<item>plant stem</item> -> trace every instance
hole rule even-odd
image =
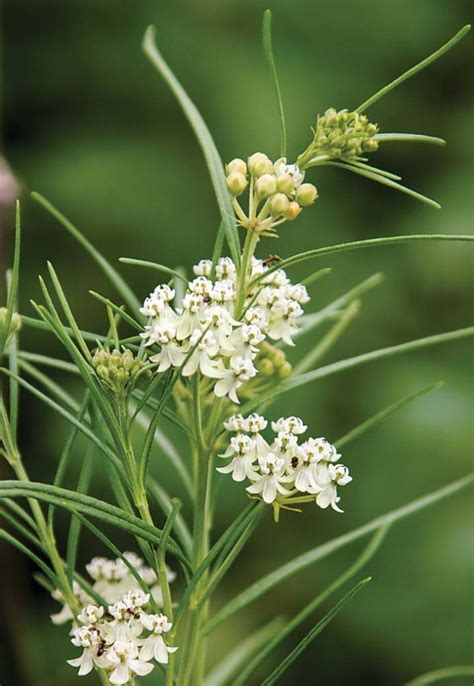
[[[239,320],[245,303],[247,292],[248,279],[252,257],[259,239],[258,233],[249,229],[246,236],[242,257],[238,281],[237,296],[234,313],[234,317]]]

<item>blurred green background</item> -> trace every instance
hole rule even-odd
[[[90,287],[112,297],[113,291],[86,255],[28,195],[32,189],[45,194],[113,261],[124,254],[188,268],[211,251],[219,217],[202,155],[174,99],[144,57],[139,46],[146,25],[156,23],[161,50],[207,120],[224,160],[261,150],[278,156],[278,123],[260,42],[261,16],[267,5],[274,10],[274,46],[286,108],[290,158],[306,147],[315,115],[329,106],[352,108],[385,83],[437,47],[472,17],[472,3],[459,0],[286,0],[261,2],[248,0],[185,1],[4,0],[2,9],[3,151],[16,176],[24,203],[24,248],[22,272],[22,313],[32,314],[29,298],[40,298],[37,278],[50,258],[59,272],[83,328],[102,332],[107,324],[102,307],[87,294]],[[285,515],[277,528],[268,516],[217,594],[216,605],[289,558],[465,474],[472,467],[472,346],[464,341],[359,368],[305,387],[273,406],[271,415],[302,414],[313,434],[334,439],[394,400],[441,378],[447,382],[444,389],[415,403],[343,451],[355,481],[343,492],[344,515],[308,507],[303,515]],[[374,581],[354,600],[289,671],[286,683],[395,686],[418,674],[441,666],[470,663],[472,656],[472,497],[466,492],[397,525],[367,569]],[[472,40],[470,36],[451,53],[375,105],[370,115],[386,131],[423,132],[447,138],[448,147],[388,143],[372,158],[374,164],[402,173],[405,183],[437,199],[444,207],[438,212],[391,190],[334,168],[310,175],[320,190],[320,200],[294,223],[283,226],[280,241],[261,245],[260,256],[277,251],[280,255],[337,242],[404,233],[466,233],[472,230],[472,111],[469,100],[472,81]],[[334,271],[312,288],[312,312],[376,271],[384,271],[386,282],[365,296],[361,313],[326,361],[464,326],[471,322],[472,258],[466,244],[433,243],[348,253],[319,262]],[[77,654],[63,629],[51,626],[48,616],[57,606],[31,579],[32,567],[10,550],[2,547],[0,573],[4,613],[0,630],[0,681],[3,686],[69,686],[78,680],[64,660]],[[290,617],[352,561],[361,546],[355,545],[294,577],[239,614],[212,637],[211,661],[218,661],[241,637],[280,613]],[[35,400],[23,393],[21,446],[33,478],[46,481],[52,476],[67,427]],[[226,479],[221,491],[219,530],[247,503],[241,487]],[[12,212],[5,196],[0,219],[1,267],[7,265],[12,238]],[[61,352],[50,335],[24,330],[23,349],[52,354]],[[119,266],[139,295],[144,297],[156,284],[153,272]],[[179,488],[165,458],[158,456],[154,469],[171,492]],[[80,552],[80,566],[104,549],[85,535]],[[58,515],[58,539],[65,545],[69,518]],[[94,484],[94,494],[109,498],[99,474]],[[282,657],[297,639],[293,635],[280,652]],[[125,550],[134,543],[117,536]]]

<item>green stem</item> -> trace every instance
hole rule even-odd
[[[250,270],[251,259],[253,255],[259,239],[258,233],[249,229],[246,236],[239,273],[236,302],[234,312],[234,316],[237,320],[241,317],[247,294],[248,278]]]

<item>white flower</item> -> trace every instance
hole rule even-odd
[[[244,419],[242,415],[233,415],[227,419],[224,423],[224,428],[228,431],[232,432],[236,432],[245,431],[246,424],[246,420]]]
[[[290,495],[289,491],[281,485],[281,482],[287,480],[284,476],[284,460],[276,456],[272,453],[268,453],[267,455],[258,459],[259,468],[262,473],[252,485],[246,488],[247,492],[254,494],[262,494],[264,502],[268,504],[273,502],[276,498],[278,493],[285,495]]]
[[[140,589],[136,589],[128,592],[123,598],[123,602],[129,610],[134,610],[142,607],[148,603],[150,598],[150,594],[146,594]]]
[[[161,347],[160,352],[150,358],[151,361],[158,364],[157,372],[164,372],[172,366],[177,367],[181,366],[185,358],[185,352],[179,345],[176,340],[177,333],[175,327],[168,322],[158,323],[153,323],[150,327],[146,327],[146,334],[148,339],[145,345],[150,345],[157,342]]]
[[[251,361],[239,358],[231,362],[231,367],[222,371],[222,377],[216,384],[214,388],[214,392],[217,397],[223,397],[227,395],[234,403],[239,404],[239,400],[237,396],[236,392],[243,382],[249,380],[255,376],[257,371]]]
[[[87,626],[85,627],[76,628],[73,632],[71,641],[75,646],[84,648],[81,656],[67,661],[71,666],[79,668],[78,676],[86,675],[91,672],[96,661],[97,655],[97,648],[101,639],[100,634],[95,626]]]
[[[147,661],[153,658],[159,663],[164,664],[168,664],[168,655],[177,651],[177,647],[168,646],[162,636],[162,634],[171,631],[172,625],[164,614],[156,614],[154,615],[146,615],[142,620],[144,627],[151,632],[150,636],[144,640],[140,653],[140,659]]]
[[[184,296],[182,304],[183,308],[177,325],[176,336],[179,341],[186,339],[193,333],[193,331],[200,328],[200,317],[202,309],[204,305],[204,297],[196,293],[189,292]]]
[[[331,476],[334,481],[337,485],[343,486],[352,481],[352,477],[350,476],[348,468],[345,465],[341,464],[336,465],[330,464],[328,468]]]
[[[236,268],[234,262],[228,257],[221,257],[218,261],[216,268],[216,275],[219,280],[228,279],[234,279],[236,276]]]
[[[211,275],[212,267],[212,261],[208,259],[201,259],[200,262],[193,266],[193,271],[195,275],[200,276],[204,276],[208,277]]]
[[[154,666],[148,662],[138,658],[138,649],[135,643],[131,641],[126,642],[117,640],[108,653],[107,658],[110,665],[113,670],[109,677],[110,684],[119,685],[126,684],[132,679],[134,675],[142,676],[146,676],[153,670]]]
[[[246,324],[235,330],[230,337],[230,344],[234,350],[231,357],[231,362],[241,358],[245,360],[253,360],[258,352],[258,345],[265,339],[264,335],[256,325]]]
[[[287,164],[287,158],[283,157],[274,162],[274,171],[277,178],[284,175],[288,175],[292,178],[293,184],[294,189],[298,188],[304,180],[304,171],[302,172],[299,168],[297,164]]]
[[[78,616],[78,620],[83,624],[92,625],[97,624],[104,614],[104,609],[102,606],[98,606],[91,604],[89,604],[83,608]]]
[[[271,308],[271,320],[268,330],[268,334],[272,339],[277,340],[281,339],[288,345],[293,346],[294,344],[292,337],[298,330],[298,326],[297,319],[303,315],[303,311],[299,303],[284,298],[279,302],[274,303]]]
[[[142,566],[144,562],[143,558],[139,557],[136,553],[128,551],[127,551],[123,553],[123,555],[132,566],[136,569],[140,569]]]
[[[142,632],[142,626],[128,605],[124,600],[121,600],[108,607],[108,612],[114,619],[108,624],[107,638],[109,642],[113,643],[117,641],[122,642],[126,642],[133,641]]]
[[[231,439],[229,446],[224,454],[219,457],[226,458],[233,455],[233,458],[229,464],[223,467],[217,468],[220,473],[231,473],[234,481],[242,481],[246,478],[253,480],[259,477],[253,466],[257,457],[256,450],[256,441],[252,439],[244,434],[239,434]]]
[[[244,315],[244,320],[249,324],[251,324],[257,327],[263,332],[267,329],[267,318],[266,314],[265,309],[259,306],[254,306],[247,309]]]
[[[217,354],[219,347],[216,340],[210,331],[204,333],[200,330],[195,330],[192,335],[189,342],[191,347],[197,346],[184,366],[182,372],[183,376],[190,376],[196,373],[198,370],[204,375],[211,378],[220,378],[221,372],[217,365],[217,361],[212,358]]]
[[[289,432],[295,435],[299,435],[303,433],[307,430],[307,426],[303,422],[301,418],[294,416],[288,417],[281,417],[277,420],[271,422],[271,427],[274,432]]]

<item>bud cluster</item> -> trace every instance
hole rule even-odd
[[[92,358],[92,364],[98,377],[109,390],[118,395],[124,394],[135,386],[140,376],[143,378],[149,374],[148,365],[146,361],[135,356],[131,350],[125,349],[119,350],[99,347],[95,352]]]
[[[19,314],[13,311],[11,321],[8,323],[8,311],[6,307],[0,307],[0,342],[4,340],[3,350],[7,350],[14,336],[21,328],[21,318]],[[9,329],[7,331],[7,324]],[[0,351],[1,354],[4,351]]]
[[[233,204],[239,223],[245,228],[266,235],[275,235],[274,228],[281,223],[295,219],[301,212],[303,207],[313,204],[319,195],[316,188],[312,183],[304,183],[304,172],[295,164],[288,164],[284,156],[273,163],[265,153],[257,152],[250,156],[247,161],[237,158],[226,164],[226,181],[228,189],[233,198]],[[245,190],[249,185],[249,206],[246,214],[237,199]]]
[[[274,434],[269,443],[261,433],[268,427],[268,420],[257,414],[253,414],[245,418],[241,415],[233,415],[224,424],[224,428],[233,434],[226,450],[220,457],[232,459],[226,466],[216,469],[223,474],[231,473],[234,481],[250,480],[251,484],[246,488],[247,492],[260,498],[266,503],[284,507],[292,504],[314,500],[319,507],[324,509],[330,506],[338,512],[343,512],[338,506],[339,498],[336,487],[345,485],[352,480],[346,467],[338,462],[340,457],[336,448],[323,437],[310,438],[299,444],[299,437],[308,429],[299,417],[283,417],[270,424]],[[300,494],[309,494],[302,498]]]
[[[318,116],[313,140],[306,150],[299,156],[297,162],[303,170],[325,160],[334,159],[353,160],[362,156],[366,153],[371,153],[377,150],[380,143],[374,138],[378,132],[378,126],[370,122],[366,116],[357,112],[350,112],[346,109],[337,112],[334,108],[328,108],[322,116]]]

